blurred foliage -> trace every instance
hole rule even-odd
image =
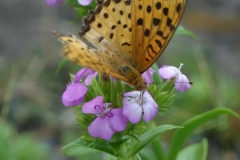
[[[46,159],[49,155],[49,148],[46,144],[42,143],[36,141],[32,134],[28,133],[17,134],[17,133],[13,126],[9,124],[2,121],[0,121],[0,159],[3,160],[33,160],[31,159],[37,160],[41,160]]]

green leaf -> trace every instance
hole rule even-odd
[[[160,137],[157,137],[153,139],[151,143],[151,151],[154,152],[154,156],[151,156],[151,158],[153,157],[157,157],[155,158],[158,159],[165,160],[166,158],[166,154],[164,148],[160,139]],[[148,123],[147,124],[148,129],[154,128],[156,127],[156,123],[153,121],[152,121]]]
[[[183,26],[179,25],[175,33],[174,32],[174,36],[183,35],[185,35],[195,38],[197,41],[198,37],[197,36],[188,30],[186,30]]]
[[[161,125],[163,126],[159,126],[155,128],[151,129],[147,132],[139,137],[139,141],[137,143],[136,142],[132,151],[133,152],[129,154],[132,156],[136,154],[140,151],[151,142],[154,138],[158,136],[162,133],[168,130],[169,130],[177,128],[182,128],[178,126],[168,125]]]
[[[116,153],[120,150],[122,144],[123,146],[124,142],[128,140],[128,138],[125,139],[120,141],[114,142],[109,143],[109,144],[112,148],[112,150],[113,148]]]
[[[187,147],[180,151],[177,157],[177,160],[188,160],[186,159],[195,160],[206,160],[207,158],[208,144],[206,139],[203,139],[201,143],[197,144],[194,144]]]
[[[62,148],[64,154],[67,155],[84,155],[94,153],[100,152],[98,151],[104,152],[113,156],[116,156],[121,158],[122,156],[119,152],[119,151],[124,143],[124,142],[128,140],[129,139],[120,140],[122,141],[108,143],[107,141],[95,142],[97,143],[90,141],[83,141],[80,139],[77,140],[67,145]]]
[[[113,155],[117,154],[115,152],[109,144],[105,142],[100,142],[94,145],[92,145],[92,142],[87,142],[83,141],[80,139],[77,140],[67,145],[62,148],[64,152],[64,153],[68,153],[68,150],[73,147],[78,147],[79,149],[79,153],[82,148],[87,148],[91,150],[100,151]],[[90,150],[85,150],[85,152],[83,152],[84,155],[86,151],[88,151]]]
[[[108,154],[106,158],[106,160],[118,160],[116,157],[109,154]]]
[[[182,126],[185,128],[181,129],[178,129],[174,134],[171,144],[167,160],[175,160],[178,153],[181,147],[185,141],[193,132],[196,129],[203,124],[216,117],[222,114],[228,114],[232,115],[236,117],[239,117],[239,115],[233,111],[229,109],[225,108],[217,108],[194,117],[182,124]]]
[[[144,160],[158,160],[155,154],[151,148],[146,147],[142,149],[139,153],[140,157]]]
[[[67,59],[63,58],[59,63],[57,68],[55,72],[55,75],[57,75],[60,71],[64,64],[65,65],[67,63]]]
[[[134,160],[142,160],[140,156],[138,155],[140,154],[136,154],[134,158]]]
[[[148,87],[149,92],[153,95],[155,101],[158,105],[159,106],[158,110],[161,112],[162,111],[166,111],[170,108],[171,108],[175,91],[174,84],[174,80],[168,80],[161,85],[162,86],[157,86],[153,84]]]
[[[74,156],[79,155],[77,156],[82,156],[86,155],[99,153],[100,152],[91,148],[87,148],[86,146],[76,146],[74,147],[68,148],[63,150],[63,154],[66,155],[70,156]]]
[[[77,140],[67,145],[62,148],[64,152],[65,154],[66,152],[66,154],[70,152],[72,150],[68,150],[73,147],[78,147],[80,153],[77,155],[84,155],[89,152],[93,152],[92,150],[105,152],[106,153],[113,155],[115,155],[115,153],[113,149],[105,142],[101,142],[96,144],[96,145],[92,146],[90,142],[85,142],[80,139]]]

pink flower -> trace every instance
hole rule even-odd
[[[153,118],[155,117],[158,111],[158,106],[148,91],[131,91],[133,92],[128,92],[123,95],[125,96],[123,99],[123,114],[127,117],[130,122],[134,123],[134,124],[139,122],[143,116],[144,121],[148,122]]]
[[[151,68],[149,68],[149,69],[145,71],[142,75],[142,76],[145,80],[147,84],[148,87],[153,81],[153,75],[155,72],[155,70]]]
[[[68,85],[65,91],[62,96],[62,101],[65,106],[77,106],[81,104],[83,102],[85,94],[86,94],[87,90],[88,90],[86,86],[83,85],[80,81],[81,78],[85,78],[87,76],[85,83],[88,84],[91,82],[92,78],[92,73],[93,75],[95,71],[92,70],[87,68],[84,68],[80,70],[75,76],[72,83]]]
[[[77,82],[75,81],[73,81],[77,83],[81,80],[79,79],[87,78],[85,79],[85,83],[87,86],[91,85],[93,76],[95,78],[97,76],[98,72],[86,67],[85,67],[81,69],[75,76],[74,80],[77,80]]]
[[[178,68],[171,66],[167,66],[165,65],[159,69],[159,73],[162,78],[165,79],[170,79],[175,78],[175,83],[174,83],[176,90],[181,91],[179,92],[184,92],[186,90],[191,88],[190,82],[189,81],[187,77],[183,74],[182,74],[180,70],[183,64],[181,63],[179,68]]]
[[[112,105],[109,103],[103,103],[103,97],[101,96],[97,96],[97,97],[90,101],[85,103],[82,107],[82,112],[85,113],[91,113],[96,115],[98,117],[88,126],[88,131],[91,136],[101,138],[106,140],[110,140],[115,132],[124,130],[126,126],[128,121],[126,117],[124,116],[122,112],[122,108],[118,108],[114,109],[108,106]]]
[[[80,105],[83,101],[84,100],[84,96],[86,93],[88,89],[81,83],[71,83],[73,84],[69,84],[66,89],[62,96],[62,102],[65,106],[69,107],[67,106],[76,106]]]
[[[48,5],[49,6],[57,6],[61,5],[64,1],[65,0],[46,0],[46,2]]]
[[[92,0],[78,0],[78,3],[83,6],[86,6],[91,4]]]

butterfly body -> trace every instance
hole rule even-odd
[[[146,82],[142,77],[138,70],[130,65],[126,65],[128,64],[121,66],[119,67],[119,71],[118,71],[122,76],[127,77],[128,80],[127,83],[134,87],[135,90],[140,90],[140,91],[145,89],[147,88],[146,83]]]
[[[145,80],[140,75],[149,68],[158,58],[162,53],[170,40],[179,23],[186,5],[186,0],[97,0],[97,5],[95,11],[90,11],[87,17],[83,18],[83,26],[80,31],[79,35],[94,45],[95,48],[91,48],[81,40],[77,39],[74,35],[63,36],[55,32],[55,34],[63,44],[62,55],[81,66],[87,67],[116,78],[126,82],[132,86],[137,90],[143,90],[147,88]]]

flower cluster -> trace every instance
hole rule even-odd
[[[158,105],[153,98],[151,94],[147,91],[130,91],[123,94],[122,106],[118,106],[114,103],[110,103],[104,102],[105,97],[101,94],[92,97],[90,101],[83,103],[85,96],[89,91],[88,91],[93,79],[95,79],[98,73],[88,68],[83,68],[75,75],[71,83],[67,85],[66,89],[62,96],[62,101],[65,106],[78,106],[82,104],[81,111],[84,114],[94,114],[96,118],[91,123],[88,127],[88,132],[92,137],[101,138],[106,140],[110,140],[115,133],[118,132],[124,131],[128,123],[137,124],[142,120],[148,122],[156,116],[158,112]],[[181,65],[178,70],[178,68],[170,66],[164,66],[159,69],[159,74],[165,79],[175,79],[175,88],[182,92],[191,87],[187,78],[187,77],[180,72]],[[142,76],[146,81],[149,86],[153,81],[153,75],[155,71],[151,68],[142,74]],[[85,78],[85,82],[80,81]],[[112,81],[115,82],[114,78]]]

